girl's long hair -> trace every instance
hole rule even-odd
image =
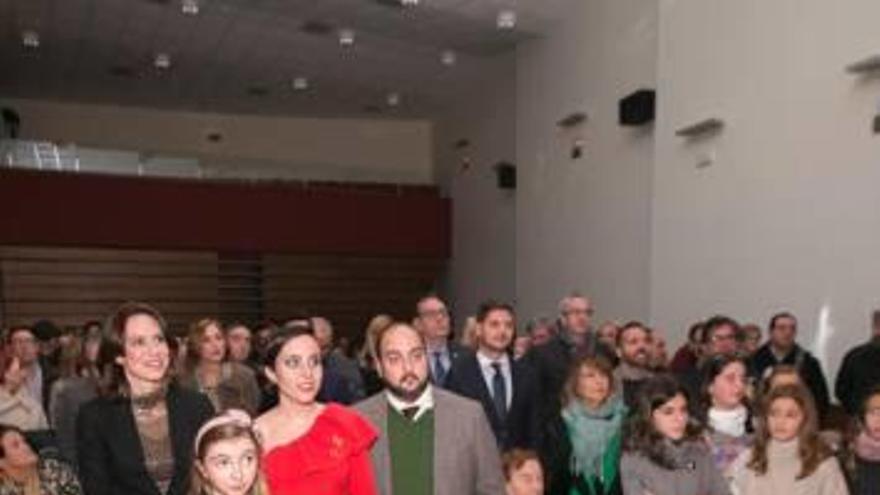
[[[773,402],[779,399],[788,398],[797,403],[803,414],[803,420],[798,434],[799,446],[798,454],[801,462],[801,469],[796,478],[798,480],[808,477],[817,469],[820,464],[832,454],[830,449],[821,439],[818,434],[818,416],[812,396],[808,389],[802,385],[788,384],[772,388],[763,399],[761,407],[761,419],[758,426],[751,452],[751,458],[747,466],[760,475],[766,474],[768,469],[768,446],[771,439],[768,423],[768,419]]]

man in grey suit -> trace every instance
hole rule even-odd
[[[503,495],[504,484],[499,455],[494,438],[481,404],[435,387],[429,383],[428,360],[424,338],[416,329],[406,323],[396,323],[379,332],[376,338],[378,370],[386,386],[385,390],[356,405],[380,432],[379,438],[371,452],[378,487],[381,495]]]

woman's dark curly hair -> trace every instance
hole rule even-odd
[[[655,429],[652,413],[679,395],[689,402],[689,395],[687,391],[676,379],[669,375],[659,375],[648,380],[640,390],[635,410],[625,423],[623,431],[624,445],[624,451],[638,453],[660,466],[670,470],[675,469],[675,462],[669,455],[664,436]],[[693,440],[699,438],[701,431],[700,425],[690,417],[682,441]]]

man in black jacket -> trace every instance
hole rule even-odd
[[[614,351],[602,343],[591,329],[591,324],[594,308],[589,298],[577,293],[572,293],[561,300],[559,304],[559,332],[544,345],[533,348],[525,358],[534,368],[538,385],[539,416],[542,424],[547,424],[559,414],[561,407],[561,393],[571,364],[576,358],[587,355],[601,355],[614,364],[617,359]]]
[[[431,383],[438,387],[445,388],[448,374],[454,360],[463,349],[461,345],[451,339],[452,335],[449,310],[443,300],[435,295],[431,294],[421,298],[416,305],[417,314],[414,321],[416,329],[421,333],[426,343],[429,361],[429,367]]]
[[[856,416],[866,394],[871,388],[880,384],[880,310],[875,310],[872,315],[872,336],[870,341],[850,350],[845,356],[836,380],[835,389],[835,394],[850,416]]]
[[[501,452],[515,447],[524,448],[536,448],[539,434],[535,380],[532,369],[520,360],[516,361],[511,358],[510,349],[516,332],[513,307],[494,301],[485,301],[480,307],[476,316],[478,348],[476,352],[463,352],[454,361],[446,383],[449,390],[480,402],[483,407]]]
[[[829,408],[829,395],[825,378],[820,362],[809,352],[796,343],[797,327],[797,321],[794,315],[788,312],[781,312],[774,315],[771,319],[768,326],[769,341],[760,347],[752,357],[750,363],[753,376],[760,381],[777,365],[787,365],[796,368],[801,378],[812,393],[821,419],[825,418]]]

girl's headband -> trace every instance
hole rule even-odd
[[[247,412],[239,409],[229,409],[209,420],[199,429],[194,443],[195,447],[196,455],[198,455],[198,449],[205,434],[212,429],[223,426],[232,425],[247,429],[252,429],[253,425],[253,421]]]

